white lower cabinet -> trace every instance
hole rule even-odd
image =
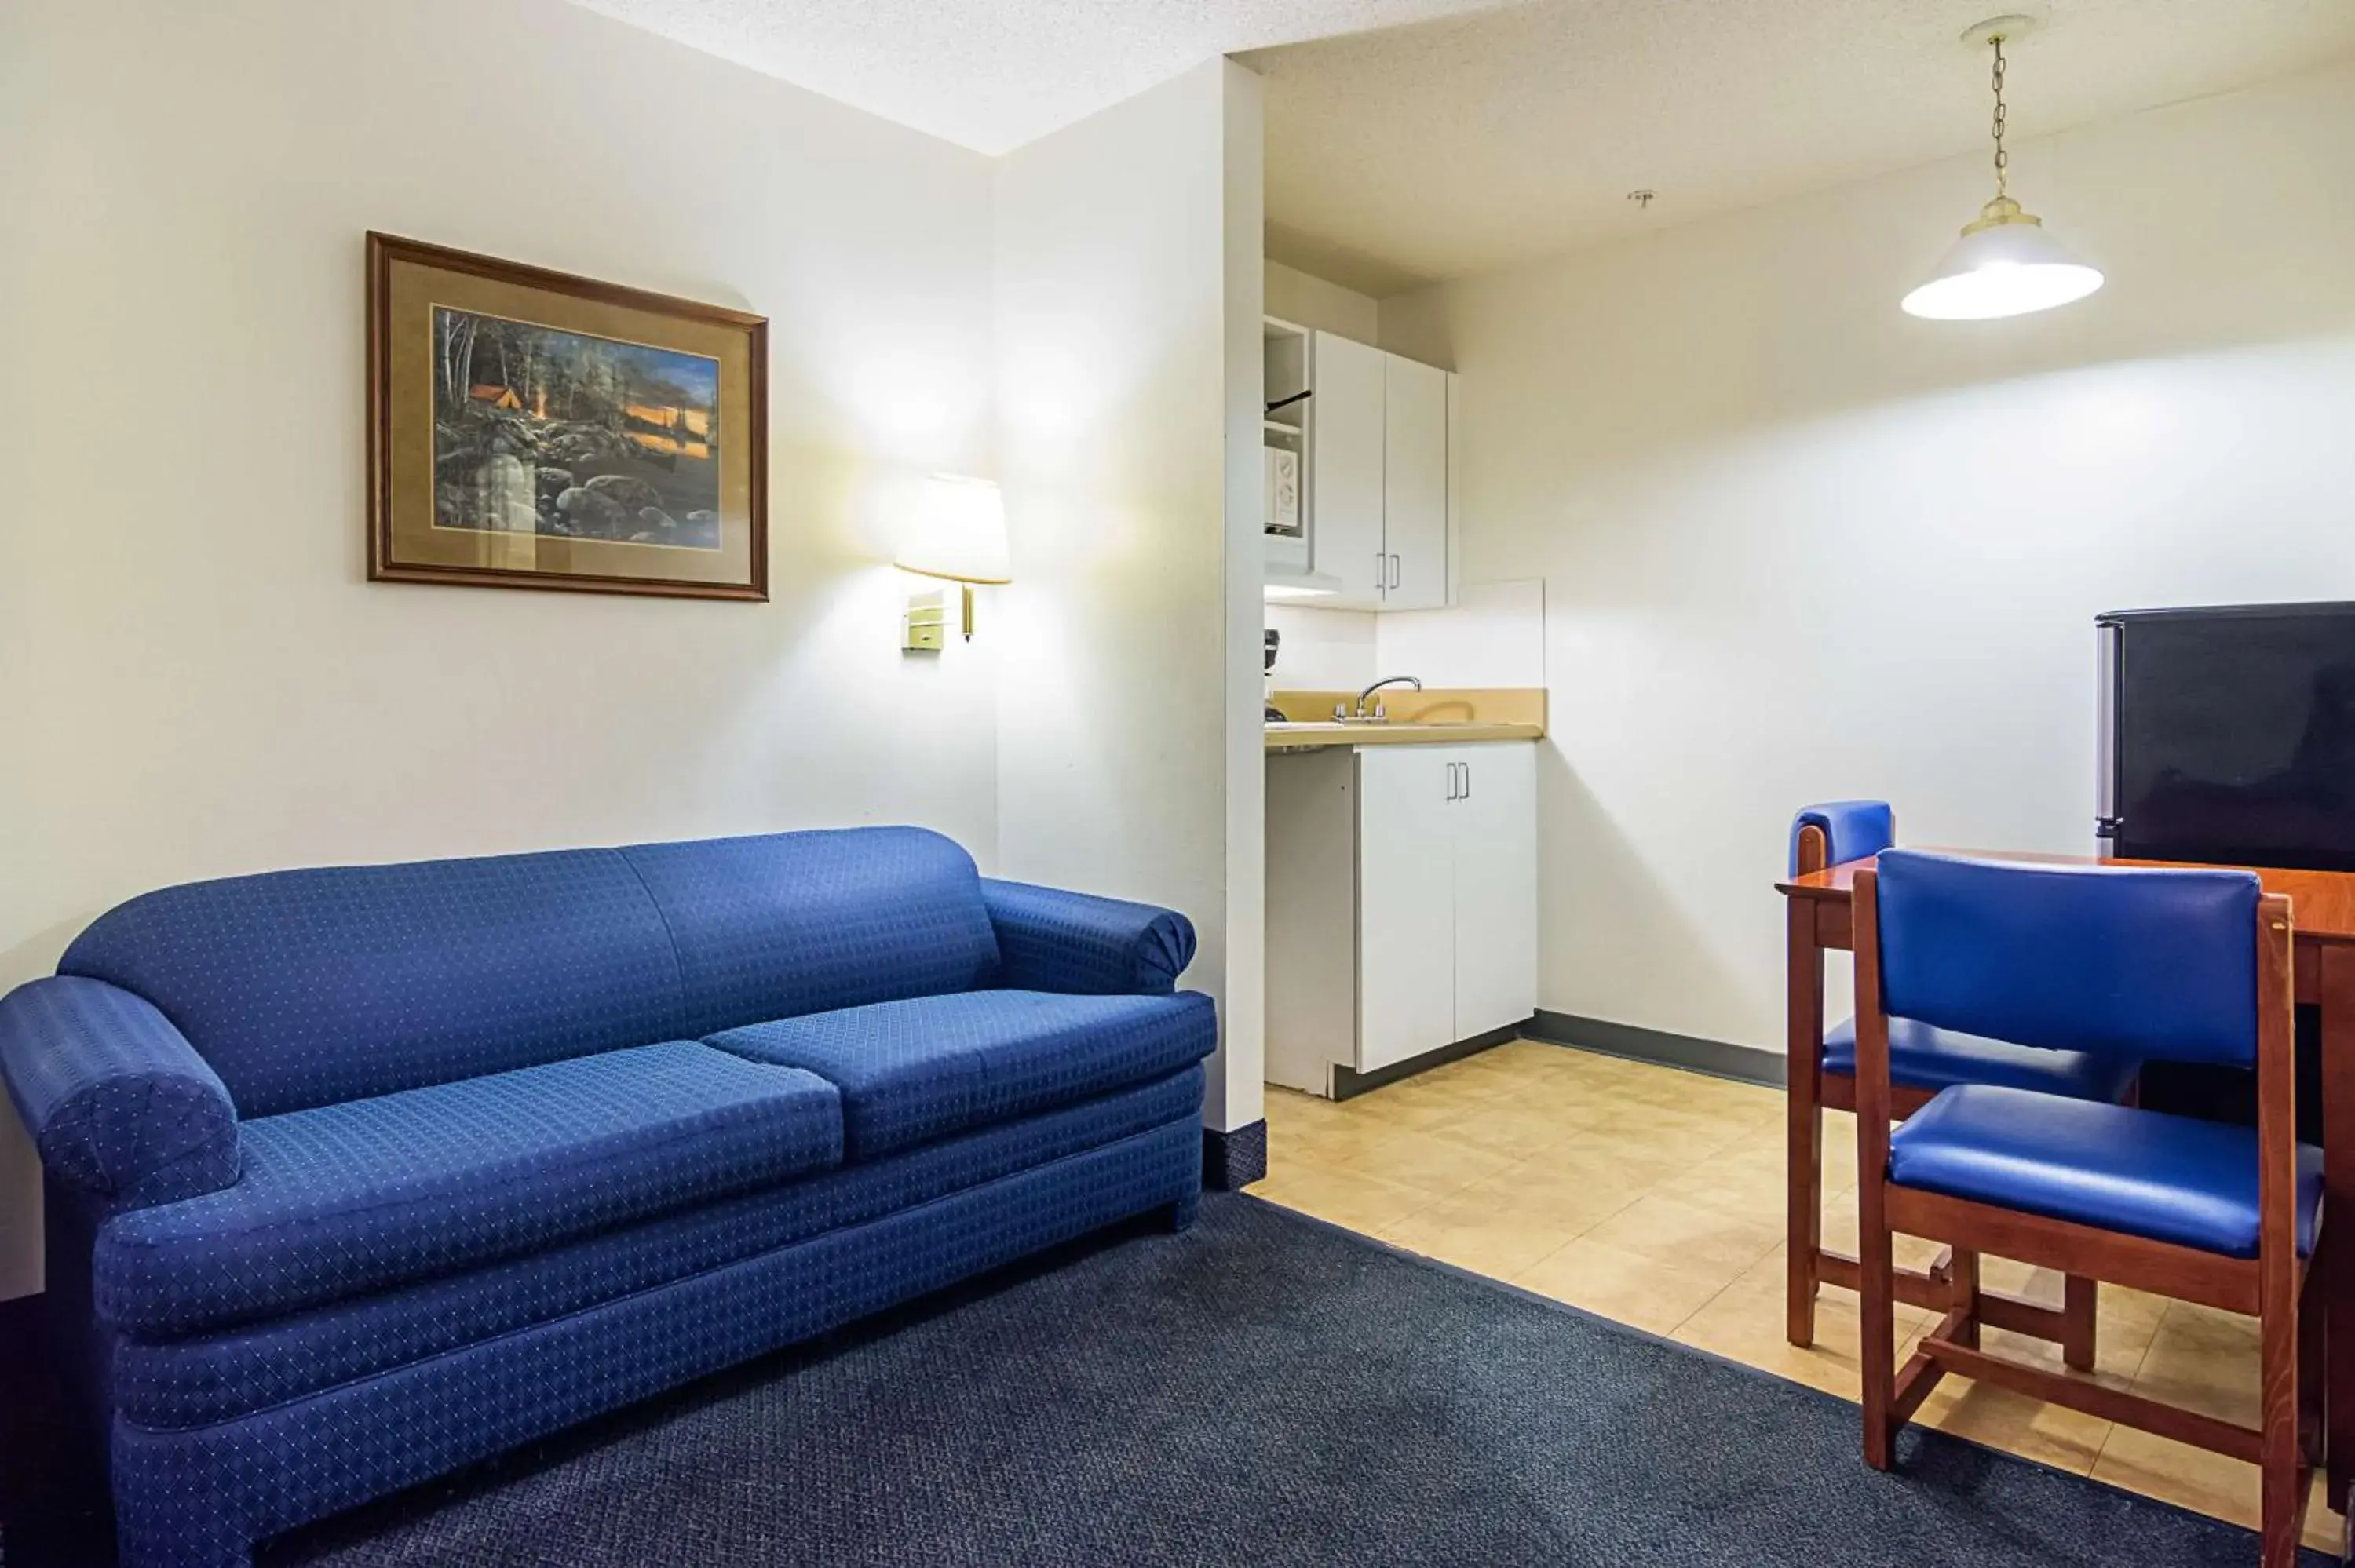
[[[1394,745],[1359,751],[1357,1070],[1385,1066],[1455,1040],[1455,832],[1460,815],[1453,791],[1464,748]]]
[[[1525,1022],[1534,1012],[1536,950],[1535,746],[1523,741],[1465,746],[1366,747],[1358,752],[1359,992],[1358,1072],[1369,1072],[1477,1034]]]
[[[1461,1039],[1527,1022],[1536,1011],[1538,871],[1535,745],[1530,742],[1463,747],[1454,846],[1455,969],[1455,1038]]]
[[[1270,758],[1267,769],[1267,1059],[1270,1082],[1330,1095],[1336,1067],[1366,1074],[1529,1019],[1536,1003],[1536,744],[1514,741],[1462,745],[1385,745]]]

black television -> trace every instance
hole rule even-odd
[[[2119,611],[2096,617],[2101,662],[2097,835],[2105,854],[2117,857],[2355,871],[2355,603],[2307,603]]]

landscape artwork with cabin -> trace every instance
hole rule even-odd
[[[714,551],[722,545],[718,359],[435,304],[432,310],[434,527]]]

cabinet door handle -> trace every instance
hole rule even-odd
[[[1447,791],[1445,799],[1450,802],[1458,799],[1458,778],[1456,770],[1460,764],[1449,761],[1446,765]]]
[[[1375,583],[1378,592],[1386,592],[1388,585],[1385,574],[1385,558],[1383,553],[1379,549],[1375,552],[1376,568],[1376,577]]]
[[[1401,578],[1400,565],[1400,555],[1393,553],[1389,556],[1389,570],[1388,588],[1394,590],[1400,587]]]
[[[1460,799],[1466,800],[1471,798],[1471,771],[1468,761],[1462,764],[1464,770],[1462,792]]]

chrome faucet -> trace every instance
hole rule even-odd
[[[1369,715],[1366,709],[1367,700],[1375,693],[1386,687],[1404,683],[1418,692],[1423,691],[1423,683],[1419,678],[1412,676],[1398,676],[1386,678],[1376,682],[1359,693],[1356,702],[1355,716],[1360,720],[1370,716],[1379,718],[1385,715],[1385,710],[1378,704],[1372,715]]]

